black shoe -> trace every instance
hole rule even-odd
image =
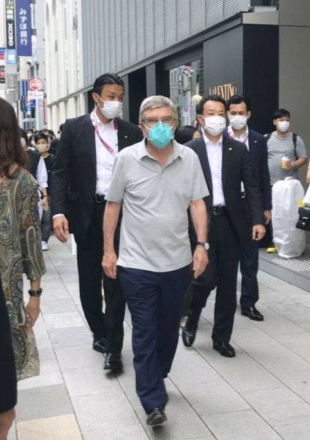
[[[167,392],[166,391],[165,402],[164,406],[166,406],[169,401],[169,396]]]
[[[182,333],[182,340],[185,347],[191,347],[193,344],[195,340],[196,334],[196,330],[194,331],[190,331],[185,329],[187,328],[183,328]]]
[[[195,339],[198,326],[199,319],[200,317],[201,309],[198,310],[190,311],[185,325],[182,331],[182,336],[183,344],[187,347],[191,347],[193,344]]]
[[[106,346],[105,348],[106,340],[104,337],[99,337],[99,338],[94,336],[93,343],[93,350],[94,350],[101,353],[105,353],[106,351]]]
[[[253,320],[258,321],[262,321],[264,320],[264,316],[254,307],[256,306],[251,306],[253,307],[242,307],[241,310],[241,315],[246,316],[250,319]]]
[[[227,357],[235,357],[236,353],[235,354],[235,349],[227,342],[214,341],[213,344],[213,349],[219,352],[222,356]]]
[[[162,409],[158,408],[154,408],[147,416],[147,424],[151,426],[156,426],[161,424],[168,420],[167,419],[167,418],[164,411]]]
[[[109,370],[113,372],[121,371],[123,369],[123,365],[120,353],[107,353],[106,358],[104,364],[104,370]]]

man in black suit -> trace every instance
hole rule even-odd
[[[74,236],[77,246],[77,256],[81,302],[86,319],[93,334],[93,349],[106,354],[104,369],[109,370],[118,370],[122,369],[121,351],[123,343],[123,324],[125,304],[119,280],[115,280],[103,275],[101,264],[103,249],[103,216],[106,203],[105,196],[109,187],[115,158],[119,150],[143,140],[143,135],[138,127],[119,118],[121,112],[124,93],[124,83],[117,74],[104,74],[97,78],[94,84],[92,96],[96,106],[91,113],[77,118],[67,120],[64,125],[52,172],[52,185],[51,192],[54,233],[61,242],[67,241],[66,234],[70,231]],[[102,310],[102,280],[104,290],[106,307],[105,314]],[[118,251],[119,227],[115,235],[115,246]]]
[[[204,97],[197,106],[197,118],[203,129],[203,136],[186,144],[198,154],[210,194],[205,200],[210,221],[209,230],[209,265],[201,276],[192,282],[192,296],[187,321],[182,333],[183,344],[188,347],[192,345],[194,341],[201,312],[211,291],[217,286],[214,316],[214,326],[212,336],[214,349],[224,356],[229,357],[235,357],[235,350],[229,343],[232,332],[236,305],[236,289],[240,242],[247,242],[252,235],[252,240],[259,240],[264,236],[263,215],[259,190],[254,179],[247,149],[243,144],[222,135],[226,125],[226,103],[219,95]],[[241,185],[243,181],[250,208],[249,212],[252,228],[248,227],[247,213],[242,202]]]
[[[270,178],[268,164],[268,158],[266,138],[262,135],[253,130],[249,129],[247,123],[251,115],[249,100],[245,97],[234,95],[228,100],[228,115],[230,124],[227,130],[227,135],[232,138],[241,142],[247,147],[252,167],[253,175],[260,191],[263,207],[265,224],[269,224],[271,217],[271,209],[272,207]],[[257,277],[259,258],[259,242],[255,240],[251,240],[241,245],[240,262],[240,268],[242,276],[241,293],[240,301],[241,309],[241,314],[252,320],[259,321],[264,321],[264,316],[256,309],[255,305],[259,298],[259,293]],[[247,200],[245,196],[244,201],[248,209]]]

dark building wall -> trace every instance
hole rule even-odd
[[[278,106],[279,96],[279,57],[278,53],[279,45],[279,32],[277,26],[254,25],[240,25],[204,42],[204,81],[205,87],[204,94],[221,94],[226,100],[234,93],[245,95],[250,99],[252,107],[252,115],[249,126],[259,132],[264,133],[272,131],[272,115]]]
[[[273,132],[272,116],[274,112],[278,107],[279,95],[279,57],[278,53],[279,45],[279,32],[277,26],[243,25],[243,48],[244,52],[243,75],[243,93],[250,98],[252,106],[252,116],[249,123],[250,127],[262,133]]]
[[[204,83],[205,87],[204,94],[222,94],[226,99],[225,92],[230,93],[234,86],[237,93],[243,93],[243,30],[242,26],[239,26],[205,41],[203,47],[204,75]]]
[[[129,111],[129,120],[137,125],[139,122],[139,111],[141,103],[147,95],[146,90],[146,72],[145,68],[141,68],[135,72],[128,75],[128,89]]]

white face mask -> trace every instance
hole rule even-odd
[[[123,103],[119,101],[105,101],[100,98],[99,95],[97,95],[103,104],[103,107],[101,107],[97,104],[103,116],[107,119],[111,119],[115,118],[119,116],[121,112],[123,107]]]
[[[276,125],[278,131],[282,132],[283,133],[287,132],[290,126],[290,121],[279,121]]]
[[[48,145],[46,144],[38,144],[37,143],[36,148],[39,153],[43,153],[47,151],[47,149]]]
[[[229,120],[231,125],[233,129],[238,130],[240,130],[244,128],[247,124],[247,117],[243,115],[229,115]]]
[[[221,134],[224,130],[226,127],[226,120],[224,117],[220,116],[211,116],[203,118],[205,119],[205,124],[204,129],[212,136],[217,136]]]

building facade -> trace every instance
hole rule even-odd
[[[310,33],[310,1],[304,0],[173,0],[46,0],[47,86],[49,124],[55,128],[66,119],[90,111],[93,106],[90,93],[95,78],[105,72],[116,72],[123,77],[126,87],[126,96],[124,104],[124,117],[137,124],[139,105],[144,97],[154,94],[163,94],[170,97],[177,104],[180,124],[190,124],[195,118],[195,105],[200,96],[210,93],[219,93],[226,99],[234,93],[246,94],[252,101],[252,114],[251,127],[263,133],[272,130],[272,114],[277,107],[287,107],[292,113],[293,129],[306,140],[310,138],[310,130],[305,111],[310,95],[307,78],[310,67],[310,52],[308,48]]]

